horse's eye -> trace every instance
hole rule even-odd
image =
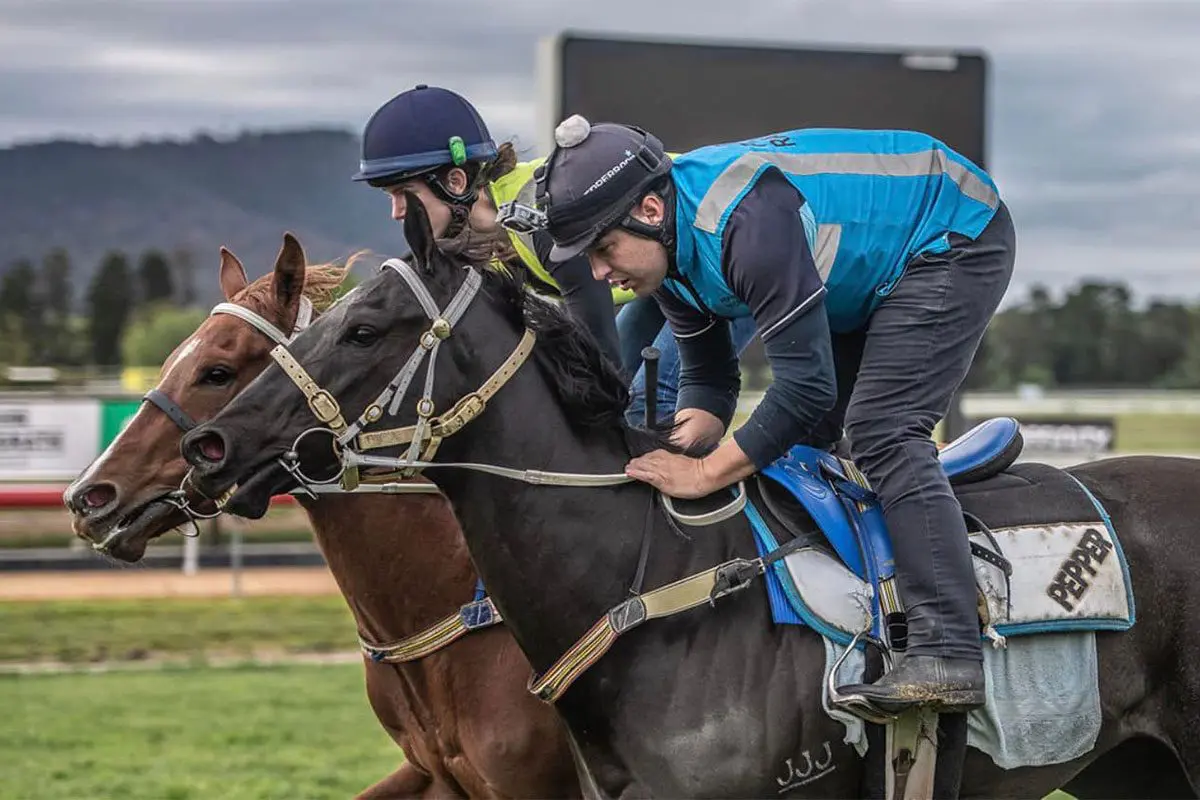
[[[233,370],[223,366],[214,366],[205,370],[201,377],[200,382],[207,385],[216,386],[224,386],[231,382],[235,376]]]
[[[368,346],[375,343],[379,339],[379,334],[374,328],[364,325],[359,325],[349,328],[345,336],[345,341],[355,345],[364,346]]]

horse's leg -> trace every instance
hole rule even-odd
[[[436,797],[455,797],[460,795],[444,786],[437,786],[431,776],[419,770],[409,762],[405,762],[393,773],[356,795],[356,800],[391,800],[401,798]]]
[[[1166,745],[1151,738],[1139,736],[1125,741],[1100,757],[1062,787],[1063,791],[1081,800],[1120,800],[1140,798],[1168,800],[1197,797],[1179,761]]]
[[[1200,797],[1200,732],[1195,715],[1195,700],[1200,697],[1200,667],[1195,658],[1194,642],[1185,642],[1181,637],[1176,640],[1178,649],[1175,655],[1176,673],[1167,696],[1191,701],[1165,704],[1159,725],[1174,752],[1190,785],[1191,793],[1186,795],[1178,794],[1172,796]],[[1179,613],[1184,620],[1195,620],[1199,604],[1189,597]]]

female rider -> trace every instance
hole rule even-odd
[[[405,218],[405,190],[413,192],[427,209],[435,237],[454,236],[468,219],[475,230],[490,232],[497,230],[497,209],[508,202],[528,208],[534,206],[534,172],[545,159],[518,163],[512,143],[496,145],[478,111],[462,96],[442,88],[419,85],[392,98],[374,113],[364,129],[360,170],[354,177],[390,194],[394,220]],[[653,343],[661,353],[657,398],[659,419],[669,420],[675,411],[679,360],[675,342],[655,301],[647,299],[638,300],[632,292],[593,278],[586,254],[553,264],[547,257],[553,241],[544,230],[523,229],[519,224],[506,223],[512,252],[504,255],[520,260],[532,276],[535,289],[562,296],[569,313],[590,331],[607,355],[632,378],[629,423],[641,423],[645,390],[641,348]],[[755,334],[753,321],[739,319],[730,323],[734,343],[739,354]],[[614,323],[613,306],[622,307]]]
[[[497,209],[507,202],[524,200],[526,205],[533,206],[533,174],[542,159],[518,164],[514,147],[509,141],[497,146],[477,110],[467,100],[450,90],[421,84],[394,97],[372,114],[363,132],[360,171],[353,177],[390,194],[393,220],[405,219],[405,190],[419,197],[429,216],[435,238],[454,237],[468,221],[474,230],[489,232],[497,230]],[[515,256],[531,273],[535,290],[561,295],[570,314],[589,329],[606,354],[618,365],[622,362],[612,307],[634,298],[634,294],[593,279],[588,261],[583,255],[546,268],[552,240],[544,231],[525,233],[507,231],[512,252],[503,254],[508,262]]]

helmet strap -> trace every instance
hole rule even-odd
[[[664,201],[664,214],[663,219],[659,224],[653,225],[639,220],[629,213],[619,222],[618,226],[636,235],[661,243],[669,252],[673,253],[675,244],[674,199],[670,184],[665,191],[654,192]]]
[[[473,184],[469,186],[463,193],[457,194],[453,192],[437,177],[436,173],[431,173],[426,178],[427,183],[431,186],[437,196],[445,202],[451,205],[461,205],[470,208],[478,198],[478,186]]]

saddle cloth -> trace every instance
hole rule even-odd
[[[963,437],[973,437],[971,446],[943,449],[942,461],[967,518],[981,608],[981,627],[995,646],[983,648],[988,697],[984,707],[968,714],[968,745],[986,753],[1001,768],[1064,763],[1093,749],[1101,724],[1095,630],[1127,630],[1135,622],[1135,608],[1127,562],[1109,516],[1095,497],[1069,473],[1040,463],[1012,464],[1021,449],[1016,421],[991,420]],[[822,696],[827,692],[829,673],[856,633],[881,628],[881,593],[895,590],[889,537],[877,500],[845,482],[850,468],[827,453],[799,446],[762,473],[744,510],[751,521],[760,557],[781,545],[758,505],[778,528],[783,527],[810,542],[768,568],[765,578],[775,623],[806,625],[823,634],[827,652]],[[865,756],[867,741],[862,720],[831,706],[824,696],[826,713],[846,726],[845,741]],[[835,680],[837,686],[862,681],[865,661],[862,650],[850,653]]]
[[[978,588],[987,608],[980,612],[989,638],[1067,631],[1124,630],[1135,624],[1135,607],[1126,559],[1107,513],[1093,495],[1069,473],[1047,465],[1022,462],[981,480],[953,485],[969,523],[969,538],[980,550],[998,554],[1011,565],[1011,576],[1006,576],[1001,560],[974,558]],[[768,569],[765,583],[776,623],[807,625],[840,645],[847,645],[855,634],[870,627],[879,609],[877,594],[892,570],[889,538],[877,501],[855,502],[836,486],[845,466],[831,455],[799,445],[762,473],[745,510],[753,526],[759,555],[765,555],[781,544],[753,500],[770,491],[772,509],[791,519],[790,529],[820,530],[822,534]],[[974,463],[956,464],[951,476],[978,469],[979,463],[996,454],[983,450]]]

